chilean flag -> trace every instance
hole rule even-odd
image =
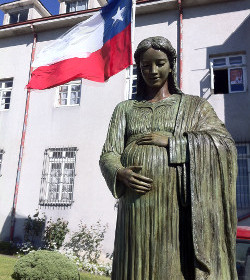
[[[26,87],[29,89],[45,89],[57,86],[78,78],[82,78],[98,82],[103,82],[120,71],[132,64],[131,35],[131,18],[132,0],[109,0],[109,4],[105,6],[93,16],[87,20],[78,24],[47,47],[41,50],[33,62],[32,67],[36,68],[32,73],[30,81]]]

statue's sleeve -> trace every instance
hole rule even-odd
[[[99,163],[104,178],[110,190],[115,198],[121,197],[124,192],[124,188],[121,184],[117,184],[116,180],[117,172],[120,168],[123,168],[120,159],[122,153],[124,149],[124,143],[126,122],[125,113],[124,103],[119,103],[116,107],[114,111],[110,122],[106,139],[103,148]]]
[[[169,137],[169,141],[168,145],[169,149],[169,162],[173,164],[177,164],[184,163],[188,161],[188,155],[187,142],[187,138],[184,136],[171,136],[173,137]]]

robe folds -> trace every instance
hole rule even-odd
[[[236,150],[234,142],[224,125],[218,118],[212,107],[206,100],[196,96],[175,94],[158,102],[154,102],[129,100],[119,103],[114,110],[100,160],[100,167],[107,184],[114,197],[118,199],[118,209],[112,275],[113,280],[222,280],[237,280],[235,252],[236,228],[237,224],[236,211],[236,183],[237,169]],[[137,193],[116,181],[117,169],[137,165],[143,166],[140,174],[153,179],[152,190],[143,195]],[[141,136],[152,132],[161,134],[169,137],[169,143],[167,148],[150,145],[137,145],[136,142]]]

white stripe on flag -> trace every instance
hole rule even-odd
[[[67,59],[77,57],[81,58],[88,57],[91,53],[96,51],[100,49],[103,45],[104,21],[102,17],[100,12],[98,10],[97,14],[82,22],[78,24],[71,29],[66,33],[61,36],[52,43],[46,47],[41,50],[36,57],[32,65],[33,67],[37,67],[54,64],[55,63]]]

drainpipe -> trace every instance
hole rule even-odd
[[[182,0],[177,0],[178,4],[179,14],[179,51],[180,53],[179,58],[179,86],[182,91],[183,87],[183,15]]]
[[[25,111],[23,125],[21,141],[19,155],[17,172],[16,179],[14,196],[13,200],[13,204],[11,214],[11,222],[10,237],[10,241],[13,241],[14,237],[15,226],[16,218],[16,210],[18,194],[20,181],[20,177],[22,165],[23,156],[25,140],[26,133],[27,127],[28,114],[29,110],[30,94],[31,90],[27,88],[26,100]],[[30,64],[30,66],[29,79],[33,70],[32,64],[34,60],[35,53],[37,40],[37,33],[35,32],[33,24],[30,25],[33,33],[33,41],[31,59]]]

